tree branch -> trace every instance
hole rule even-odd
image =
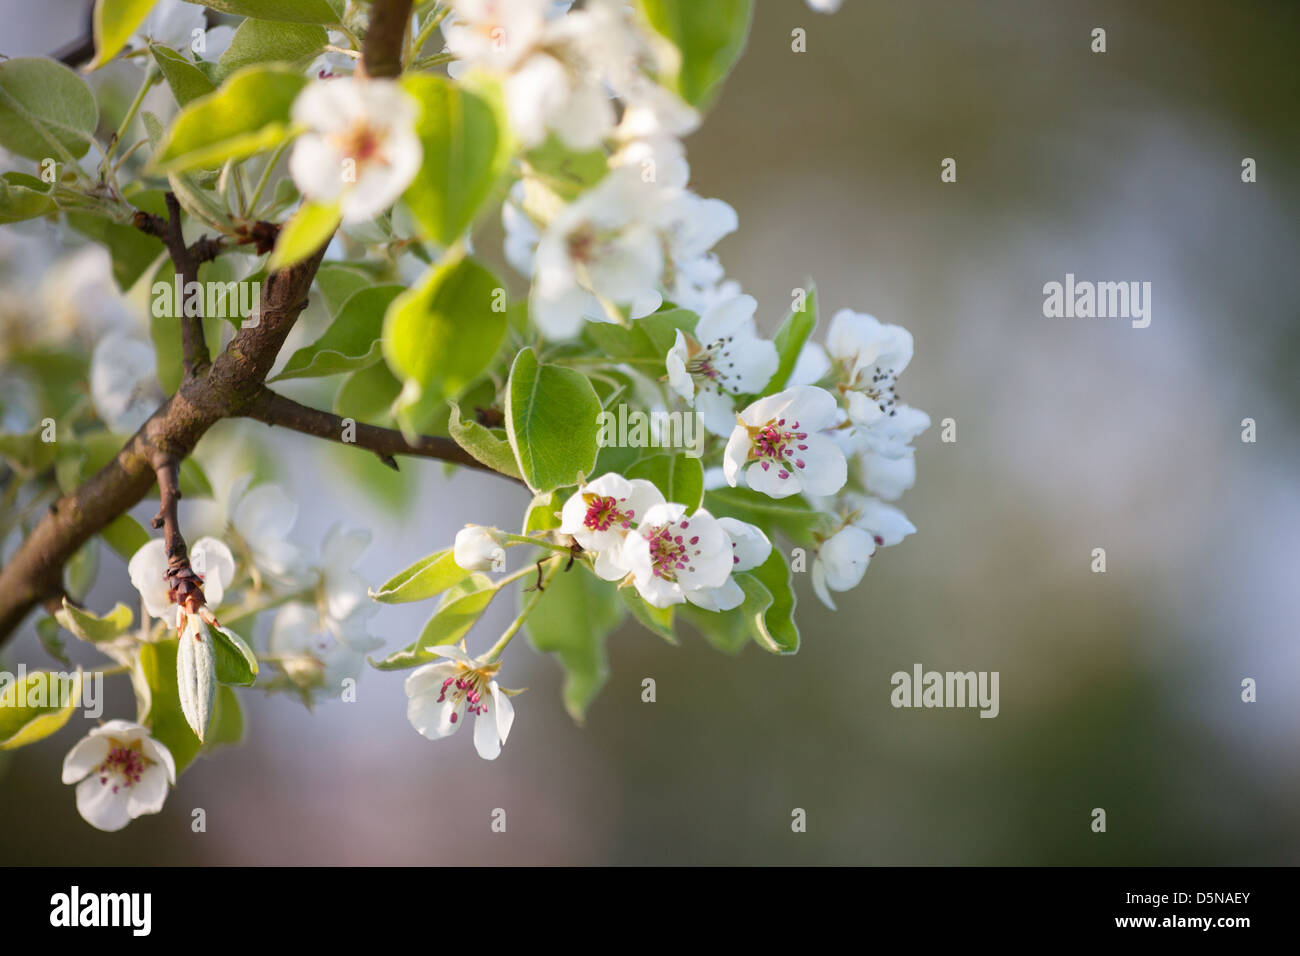
[[[363,42],[362,66],[367,75],[375,77],[397,77],[401,72],[405,35],[411,19],[412,0],[374,0],[371,9],[369,26]]]
[[[206,602],[201,588],[202,580],[191,567],[186,543],[180,528],[178,506],[181,495],[179,487],[179,460],[169,455],[159,454],[152,463],[159,490],[160,510],[152,521],[152,528],[164,530],[164,547],[169,561],[165,575],[169,588],[169,600],[194,614]]]
[[[491,468],[476,459],[452,439],[446,437],[422,435],[409,443],[400,431],[346,420],[334,414],[303,405],[268,388],[263,389],[243,414],[271,426],[279,426],[316,437],[349,445],[373,452],[386,464],[396,470],[398,466],[394,456],[404,455],[445,461],[488,472],[513,481],[518,481]]]
[[[133,222],[137,228],[162,240],[166,247],[181,284],[181,314],[182,350],[185,374],[191,376],[200,374],[210,365],[210,354],[206,343],[202,312],[202,296],[196,296],[196,307],[191,311],[188,290],[191,282],[198,283],[198,265],[216,257],[222,247],[220,240],[204,237],[191,246],[187,246],[183,237],[181,209],[174,193],[168,191],[165,196],[168,213],[167,219],[142,211],[136,211]]]

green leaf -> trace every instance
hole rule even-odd
[[[326,30],[319,25],[249,18],[243,21],[236,30],[229,46],[218,60],[222,73],[227,75],[247,66],[269,62],[284,62],[299,70],[309,65],[323,50],[328,41]]]
[[[767,650],[782,654],[795,654],[799,648],[800,636],[793,618],[796,601],[791,582],[791,573],[782,554],[774,548],[765,563],[747,573],[764,586],[772,598],[771,604],[753,619],[756,641]]]
[[[167,747],[173,757],[178,775],[191,763],[199,751],[201,744],[186,720],[181,707],[177,684],[177,656],[178,640],[172,638],[162,641],[141,644],[137,666],[139,673],[136,678],[147,687],[147,710],[140,721],[150,728],[150,735]]]
[[[422,109],[415,128],[423,149],[421,168],[404,195],[407,205],[428,236],[445,247],[464,234],[503,171],[511,153],[505,123],[492,103],[449,79],[430,74],[413,74],[402,78],[402,86],[418,100]]]
[[[216,665],[216,678],[219,683],[243,686],[251,686],[255,681],[260,668],[256,655],[244,640],[235,632],[225,628],[210,628],[209,632],[213,637]]]
[[[132,625],[133,615],[129,607],[121,602],[117,603],[112,611],[101,617],[71,604],[64,598],[62,608],[55,613],[55,617],[61,625],[82,640],[96,642],[112,640],[128,631]]]
[[[21,685],[15,677],[6,674],[0,694],[0,750],[10,750],[36,742],[49,736],[63,727],[81,701],[82,672],[78,669],[75,674],[65,679],[53,672],[39,671],[27,673]]]
[[[380,360],[381,349],[380,340],[386,311],[391,303],[404,289],[399,284],[366,287],[359,290],[347,300],[335,319],[318,340],[294,352],[275,380],[331,375],[366,367]]]
[[[662,364],[675,342],[677,330],[693,332],[698,320],[697,314],[684,309],[669,309],[634,320],[626,327],[604,322],[587,322],[584,331],[596,347],[604,354],[618,360],[635,360]]]
[[[219,685],[215,696],[213,711],[203,747],[205,753],[220,746],[237,745],[243,741],[245,725],[242,707],[236,691],[231,686]]]
[[[803,543],[811,542],[811,533],[819,515],[801,496],[792,496],[777,500],[745,488],[724,487],[707,491],[704,496],[704,505],[714,516],[730,516],[767,529],[779,529],[794,540]]]
[[[283,143],[290,135],[290,112],[293,101],[308,81],[305,77],[284,65],[248,67],[233,74],[213,93],[193,101],[177,116],[152,162],[157,172],[172,172],[215,167],[229,159],[239,159]]]
[[[791,311],[778,330],[774,341],[779,358],[778,368],[764,389],[765,394],[773,394],[785,388],[803,347],[814,330],[818,320],[818,310],[815,286],[810,283],[801,311]]]
[[[373,422],[388,419],[390,407],[400,394],[401,384],[393,377],[386,364],[380,362],[353,372],[345,378],[335,398],[334,408],[335,414],[361,421]]]
[[[150,44],[150,50],[152,55],[178,104],[183,108],[195,100],[212,93],[215,88],[213,84],[194,63],[182,54],[169,48]]]
[[[383,353],[393,374],[405,383],[394,410],[398,424],[409,439],[422,432],[433,419],[445,399],[458,397],[484,370],[498,351],[505,333],[504,287],[494,275],[470,258],[458,258],[429,269],[419,284],[396,298],[389,307],[383,326]]]
[[[561,522],[558,516],[563,504],[557,497],[554,491],[534,495],[526,511],[521,534],[527,535],[535,531],[542,531],[551,530],[559,527]]]
[[[686,505],[689,513],[700,506],[704,489],[704,472],[700,460],[680,453],[669,452],[650,455],[641,459],[627,471],[626,477],[646,479],[652,482],[664,496],[667,501]]]
[[[74,600],[79,602],[84,600],[95,580],[99,569],[99,547],[97,539],[93,537],[77,550],[63,567],[64,591]]]
[[[305,200],[291,218],[283,225],[267,263],[268,270],[273,271],[285,268],[310,257],[324,244],[328,242],[341,221],[341,215],[337,203],[318,203]]]
[[[725,612],[708,611],[691,605],[684,606],[678,611],[713,647],[730,655],[736,655],[752,640],[758,640],[758,624],[763,614],[772,604],[772,595],[760,581],[748,572],[734,575],[745,594],[744,603],[738,608]]]
[[[95,0],[92,23],[96,54],[89,66],[92,70],[103,66],[119,52],[144,21],[157,0]]]
[[[123,513],[100,532],[101,538],[124,560],[129,561],[134,554],[150,540],[150,534],[141,524],[129,515]]]
[[[0,225],[34,218],[48,214],[56,209],[56,204],[49,194],[50,185],[33,176],[17,172],[7,172],[0,176]]]
[[[423,600],[443,592],[465,580],[470,574],[455,563],[452,549],[445,549],[426,556],[391,578],[378,588],[370,590],[369,594],[372,599],[381,603],[394,604]]]
[[[490,429],[472,420],[462,420],[458,404],[451,402],[448,426],[451,437],[474,458],[497,472],[516,478],[522,478],[512,446],[501,429]]]
[[[68,224],[78,231],[105,246],[111,256],[113,276],[120,289],[125,292],[157,261],[166,254],[161,240],[144,233],[130,225],[116,223],[96,215],[68,212],[67,217]],[[164,196],[161,191],[149,190],[131,195],[131,202],[141,209],[154,214],[165,215],[166,211]],[[170,264],[166,274],[171,275]]]
[[[624,602],[637,620],[649,630],[675,646],[679,643],[674,631],[674,608],[670,606],[665,608],[657,608],[647,604],[632,587],[618,589]]]
[[[598,454],[600,401],[587,378],[573,369],[539,363],[531,348],[525,348],[516,356],[507,386],[506,429],[522,475],[534,494],[575,484],[579,474],[590,475]]]
[[[39,161],[51,156],[62,165],[64,159],[60,148],[78,159],[89,150],[98,121],[98,107],[90,88],[74,71],[54,60],[41,58],[16,58],[0,62],[0,146],[26,158]]]
[[[437,658],[430,648],[456,643],[471,629],[497,592],[497,584],[485,574],[474,573],[446,592],[436,611],[426,624],[414,643],[379,662],[370,661],[379,670],[395,670],[409,668]]]
[[[274,21],[333,25],[342,24],[344,0],[203,0],[203,5],[225,13]]]
[[[718,86],[737,60],[744,47],[754,6],[753,0],[639,0],[639,7],[653,29],[674,44],[681,53],[681,63],[673,75],[665,78],[666,83],[692,105],[704,107],[713,99]]]
[[[524,626],[534,647],[541,652],[554,654],[565,672],[563,696],[566,708],[575,722],[582,723],[589,706],[608,678],[609,670],[605,648],[605,638],[623,619],[626,608],[614,584],[600,580],[576,564],[569,572],[555,574],[526,619]]]
[[[220,197],[212,190],[205,188],[201,185],[197,176],[189,173],[169,173],[168,183],[184,211],[199,220],[219,230],[228,224],[234,222],[234,218]]]
[[[44,616],[36,622],[36,629],[39,641],[44,649],[52,656],[66,666],[71,666],[71,662],[66,653],[66,643],[62,637],[57,620],[51,616]]]
[[[315,284],[324,299],[326,307],[332,316],[337,316],[339,309],[355,292],[372,284],[375,279],[364,270],[353,266],[336,263],[326,263],[321,266],[316,275]]]
[[[607,154],[600,149],[577,152],[570,149],[557,137],[552,135],[541,145],[529,151],[524,157],[531,175],[540,177],[551,191],[563,198],[570,201],[596,185],[608,173],[609,163]]]

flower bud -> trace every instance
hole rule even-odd
[[[187,722],[199,740],[203,741],[211,718],[216,689],[216,672],[215,649],[209,628],[196,613],[185,616],[177,651],[177,675],[180,704]]]
[[[459,531],[455,538],[453,558],[456,564],[464,570],[471,571],[504,570],[504,550],[494,529],[476,525],[469,525]]]

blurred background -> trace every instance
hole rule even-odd
[[[920,531],[874,560],[862,585],[829,613],[798,579],[802,652],[782,660],[751,646],[732,660],[690,636],[676,649],[632,626],[610,636],[611,678],[580,729],[563,712],[559,668],[519,642],[508,657],[518,719],[500,760],[480,761],[467,734],[430,743],[407,724],[401,674],[364,673],[357,703],[325,702],[312,713],[287,698],[245,692],[249,740],[194,764],[159,814],[107,835],[83,824],[58,773],[63,754],[88,726],[78,717],[51,742],[0,757],[0,863],[407,864],[1295,864],[1300,857],[1298,629],[1300,618],[1300,349],[1297,200],[1300,5],[1285,3],[850,1],[833,18],[793,0],[763,0],[745,54],[704,126],[687,141],[695,191],[733,204],[742,228],[717,247],[730,275],[760,300],[760,322],[774,330],[795,287],[816,278],[825,324],[846,306],[910,328],[917,350],[900,390],[936,422],[917,443],[918,485],[899,502]],[[357,494],[357,455],[277,432],[274,467],[302,503],[294,538],[311,549],[337,520],[375,532],[360,569],[375,583],[449,541],[464,520],[515,526],[526,500],[512,484],[411,462],[388,507]],[[1000,671],[1001,711],[892,709],[890,675],[920,662],[926,669]],[[1043,317],[1043,285],[1066,277],[1152,283],[1152,323]],[[81,2],[2,3],[6,55],[46,54],[81,33]],[[392,650],[411,641],[429,607],[385,607],[371,624]],[[106,551],[93,606],[131,597],[122,563]],[[4,652],[5,665],[48,666],[30,625]],[[128,688],[110,679],[109,716],[134,714]],[[480,627],[498,633],[512,614],[503,604]],[[1240,701],[1244,677],[1258,680],[1258,703]],[[1242,158],[1257,160],[1258,183],[1242,184]],[[957,442],[940,442],[940,420],[955,418]],[[642,678],[655,678],[658,702],[641,703]],[[939,181],[943,158],[956,159],[957,183]],[[207,810],[207,833],[190,832],[194,807]],[[1107,53],[1090,52],[1093,28],[1106,29]],[[807,30],[807,53],[791,52],[792,29]],[[1107,573],[1090,571],[1095,547],[1107,549]],[[1095,807],[1107,810],[1107,833],[1090,832]],[[496,807],[509,815],[505,835],[488,828]],[[792,809],[807,811],[807,833],[791,832]],[[1257,421],[1258,442],[1240,440],[1245,417]]]

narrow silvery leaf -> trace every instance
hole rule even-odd
[[[215,650],[209,628],[195,615],[190,615],[180,637],[177,658],[178,692],[182,710],[187,722],[199,740],[203,741],[211,718],[216,688]]]

